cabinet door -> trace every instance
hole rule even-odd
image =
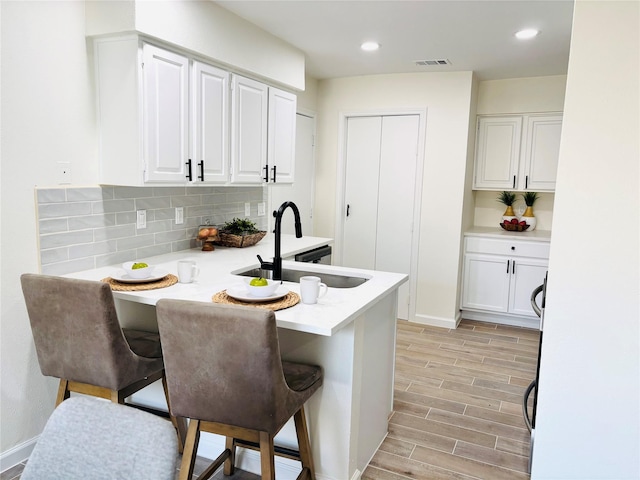
[[[270,87],[269,91],[268,114],[268,163],[270,170],[269,182],[278,183],[294,183],[296,123],[296,98],[294,94]]]
[[[533,290],[537,287],[542,284],[548,267],[547,260],[525,259],[515,258],[511,260],[511,283],[509,293],[509,313],[533,317],[537,317],[530,304],[530,297]]]
[[[186,162],[188,158],[188,120],[189,116],[188,89],[189,58],[149,45],[143,45],[143,52],[143,155],[145,167],[145,182],[156,182],[184,183],[186,179]]]
[[[516,188],[520,151],[522,120],[522,116],[507,116],[503,117],[479,117],[476,146],[476,156],[474,178],[474,188],[485,189],[511,190]]]
[[[259,184],[264,182],[267,152],[267,123],[268,87],[258,82],[242,77],[234,75],[232,83],[232,150],[231,183]]]
[[[509,287],[511,271],[511,262],[509,258],[477,254],[466,254],[464,260],[462,308],[477,309],[504,313],[508,312]]]
[[[555,187],[561,135],[562,115],[556,114],[552,115],[532,115],[528,117],[526,128],[526,138],[524,166],[524,189],[535,191],[554,191]]]
[[[193,113],[192,128],[193,147],[191,152],[193,165],[192,182],[197,183],[224,183],[228,180],[229,154],[229,73],[209,65],[194,61],[193,68],[192,109]]]

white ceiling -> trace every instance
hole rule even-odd
[[[319,79],[386,73],[475,71],[481,80],[566,74],[569,52],[573,6],[573,0],[361,0],[357,1],[347,0],[223,0],[216,3],[298,48],[306,54],[307,74]],[[514,33],[523,28],[537,28],[541,33],[535,39],[524,42],[516,39]],[[362,52],[358,46],[365,40],[377,40],[382,46],[377,52]],[[415,60],[448,59],[452,65],[438,66],[415,66]]]

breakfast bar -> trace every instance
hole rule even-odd
[[[357,480],[387,433],[388,417],[392,410],[397,288],[407,280],[407,275],[291,261],[295,254],[332,243],[332,239],[313,237],[296,238],[292,235],[283,235],[281,243],[283,270],[302,271],[308,275],[322,276],[357,277],[360,285],[348,288],[332,287],[313,305],[299,303],[275,312],[282,357],[287,360],[320,365],[324,370],[324,384],[309,401],[306,408],[317,479]],[[247,248],[216,247],[211,253],[194,249],[143,259],[162,273],[177,275],[177,261],[187,259],[195,261],[200,273],[193,283],[178,283],[159,289],[132,291],[113,291],[122,326],[156,331],[155,303],[165,298],[212,302],[213,295],[244,283],[248,277],[242,275],[259,266],[257,254],[266,259],[273,256],[274,240],[271,234],[258,244]],[[161,386],[157,382],[134,396],[133,401],[153,407],[167,409]],[[224,447],[224,438],[203,433],[198,455],[214,459]],[[118,274],[120,265],[70,274],[74,278],[102,280]],[[260,471],[258,454],[247,449],[238,455],[237,467],[256,473]],[[298,462],[278,458],[275,463],[279,479],[295,478],[299,469]],[[291,421],[275,438],[279,445],[296,447],[295,430]],[[284,280],[282,284],[292,292],[299,293],[299,283]]]

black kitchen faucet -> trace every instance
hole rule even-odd
[[[282,280],[282,274],[281,241],[281,224],[282,216],[285,210],[290,207],[293,211],[295,219],[295,234],[297,238],[302,238],[302,233],[300,217],[298,207],[292,201],[286,201],[280,206],[278,210],[273,212],[273,215],[275,219],[275,226],[274,230],[275,238],[275,252],[273,262],[264,262],[259,254],[257,257],[260,262],[261,269],[266,270],[270,270],[273,272],[272,277],[273,280]]]

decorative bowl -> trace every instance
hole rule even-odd
[[[528,224],[522,225],[518,224],[506,223],[500,223],[500,225],[504,230],[521,232],[526,230],[530,227],[529,226]]]
[[[148,278],[152,276],[155,268],[154,266],[148,265],[147,267],[134,269],[133,265],[137,263],[144,263],[142,262],[135,262],[126,262],[122,264],[122,267],[125,271],[128,276],[135,279],[144,279]]]
[[[263,286],[253,286],[249,284],[253,278],[248,278],[245,280],[248,293],[255,297],[268,297],[274,294],[276,290],[281,283],[278,279],[278,281],[267,279],[268,284]]]

